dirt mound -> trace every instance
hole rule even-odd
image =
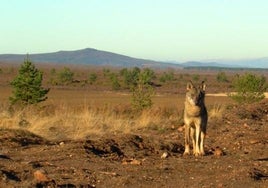
[[[109,138],[105,137],[101,139],[95,140],[87,140],[84,146],[87,153],[94,154],[100,157],[111,157],[119,159],[126,158],[124,157],[131,158],[143,158],[146,156],[154,155],[158,155],[164,152],[164,151],[169,152],[170,155],[175,154],[182,154],[184,150],[184,145],[180,144],[175,141],[162,140],[156,139],[152,137],[148,137],[139,135],[132,135],[128,135],[114,136]]]
[[[9,146],[20,146],[37,145],[46,144],[50,144],[50,142],[43,138],[30,132],[26,130],[20,129],[0,129],[0,139],[1,145],[5,145],[5,144]]]
[[[266,99],[256,103],[250,104],[236,105],[229,107],[223,117],[224,120],[229,121],[237,121],[235,122],[240,123],[242,122],[248,124],[265,124],[268,120],[268,100]]]
[[[255,103],[247,105],[243,105],[242,108],[237,111],[237,115],[243,119],[248,119],[260,121],[261,120],[268,120],[268,100],[264,100],[261,102]]]

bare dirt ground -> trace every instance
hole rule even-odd
[[[78,141],[64,140],[56,142],[52,142],[26,131],[20,130],[1,129],[0,134],[1,149],[0,154],[0,187],[264,187],[268,186],[268,100],[259,103],[240,107],[231,105],[222,118],[209,120],[208,133],[205,144],[206,156],[200,157],[182,156],[184,149],[183,129],[171,128],[162,132],[153,130],[143,131],[138,134],[129,134],[109,135],[99,138],[88,137],[87,139]]]

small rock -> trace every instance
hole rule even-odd
[[[260,143],[260,141],[256,139],[252,139],[251,141],[250,139],[250,144],[255,144]]]
[[[242,125],[246,128],[250,128],[250,126],[246,123],[245,123]]]
[[[131,161],[130,164],[137,165],[141,165],[141,161],[135,159]]]
[[[122,162],[123,165],[131,164],[134,165],[140,165],[143,163],[139,160],[133,159],[124,159]]]
[[[59,145],[62,146],[66,143],[63,142],[60,142]]]
[[[224,155],[223,150],[218,147],[217,146],[214,152],[214,155],[217,156],[223,156]]]
[[[183,132],[185,127],[183,126],[185,125],[181,126],[178,128],[178,132]]]
[[[34,173],[34,177],[37,182],[48,182],[52,180],[49,178],[48,178],[47,174],[44,170],[40,169],[41,170],[36,170]]]
[[[161,155],[161,159],[164,159],[168,157],[168,153],[166,152],[165,152]]]

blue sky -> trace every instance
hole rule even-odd
[[[0,5],[1,9],[0,14],[1,31],[0,40],[0,54],[11,53],[42,53],[63,50],[75,50],[89,47],[122,54],[134,57],[166,61],[167,60],[183,61],[217,59],[242,59],[268,56],[268,0],[134,0],[67,0],[1,0]]]

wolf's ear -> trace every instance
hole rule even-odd
[[[200,89],[204,91],[206,90],[206,86],[205,81],[202,81],[201,86],[200,84]]]
[[[193,85],[192,81],[189,81],[187,84],[187,91],[191,90],[194,86]]]

